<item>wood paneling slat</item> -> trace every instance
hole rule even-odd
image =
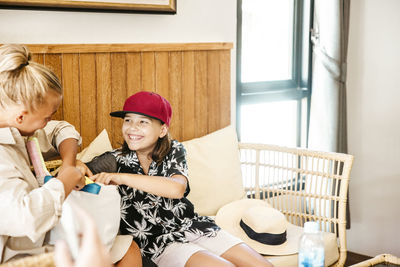
[[[96,76],[94,75],[96,72],[96,61],[95,54],[91,53],[89,54],[80,54],[80,106],[81,134],[85,137],[82,141],[82,147],[88,146],[94,139],[97,135],[97,107],[96,103],[97,99],[96,84]]]
[[[32,54],[32,56],[31,60],[36,62],[40,64],[44,64],[44,55],[42,54]]]
[[[142,90],[149,91],[154,91],[156,90],[155,85],[156,87],[155,80],[155,76],[156,72],[155,67],[155,53],[153,52],[146,52],[142,53]]]
[[[50,54],[48,55],[43,55],[44,59],[44,65],[51,69],[57,76],[60,80],[60,81],[62,85],[62,59],[61,54]],[[61,103],[60,106],[57,111],[52,118],[53,119],[58,120],[62,120],[63,118],[63,103]]]
[[[207,83],[207,51],[196,51],[195,54],[195,110],[196,132],[196,136],[201,136],[205,135],[209,133],[208,124],[208,115],[209,117],[208,108],[208,103],[207,99],[213,96],[208,96]]]
[[[112,89],[111,87],[112,95],[112,100],[111,105],[112,111],[122,110],[126,96],[126,53],[111,53],[111,65]],[[119,147],[123,142],[121,131],[122,124],[123,120],[119,118],[112,118],[112,147]]]
[[[101,53],[132,52],[143,52],[147,51],[151,52],[160,51],[194,51],[199,50],[204,51],[233,49],[233,43],[221,43],[174,43],[152,44],[27,44],[27,46],[31,52],[37,54],[66,53]]]
[[[133,95],[135,93],[142,90],[141,77],[141,54],[139,53],[127,53],[127,96]]]
[[[99,133],[104,129],[106,129],[108,134],[110,135],[112,131],[111,122],[111,117],[108,115],[111,111],[111,58],[110,53],[100,53],[96,55],[96,83],[97,89],[96,91],[97,95],[96,99],[97,115],[96,122],[97,120],[97,125],[96,132]]]
[[[208,130],[211,132],[217,131],[220,127],[221,110],[221,106],[219,105],[220,101],[220,82],[219,63],[219,59],[220,51],[209,51],[207,54],[207,88],[208,114],[207,119],[208,117]]]
[[[180,141],[182,140],[183,127],[181,123],[183,118],[182,113],[181,94],[182,96],[182,52],[171,52],[169,58],[169,71],[170,75],[169,80],[169,99],[168,99],[171,104],[173,112],[172,115],[172,119],[170,127],[171,137]]]
[[[220,52],[220,104],[219,102],[221,115],[220,117],[221,121],[220,122],[219,129],[230,125],[231,119],[231,78],[230,80],[231,74],[231,67],[230,69],[231,63],[230,59],[231,51],[229,50],[225,50]]]
[[[182,102],[183,118],[181,126],[184,131],[182,134],[182,139],[183,141],[191,139],[196,137],[195,128],[196,130],[195,113],[195,70],[194,51],[188,52],[183,52],[182,85]]]
[[[156,70],[155,81],[156,85],[155,87],[155,91],[162,96],[167,99],[169,99],[169,76],[168,78],[169,72],[169,56],[168,52],[156,52],[155,55],[155,66]]]
[[[74,125],[77,131],[81,133],[80,114],[80,99],[79,76],[79,54],[64,54],[62,57],[63,66],[62,67],[62,75],[63,87],[64,91],[63,112],[63,119]]]

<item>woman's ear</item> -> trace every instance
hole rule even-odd
[[[23,123],[25,118],[28,113],[28,111],[24,110],[20,110],[22,111],[18,113],[15,119],[15,120],[17,124],[21,124]]]
[[[161,127],[161,131],[159,137],[159,138],[163,138],[166,134],[167,135],[169,127],[165,124],[164,123]]]

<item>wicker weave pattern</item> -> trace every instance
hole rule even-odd
[[[346,208],[347,196],[350,173],[353,161],[353,156],[347,154],[313,151],[306,149],[257,144],[249,144],[239,143],[244,187],[249,198],[263,199],[286,215],[288,221],[296,225],[303,226],[306,221],[318,221],[323,231],[335,233],[338,237],[338,247],[340,248],[339,259],[334,266],[343,266],[346,259],[347,250],[346,241]]]
[[[45,254],[40,254],[26,257],[3,264],[0,265],[2,267],[55,267],[54,258],[54,257],[53,253],[43,253]]]
[[[57,174],[58,170],[62,163],[62,160],[54,160],[50,161],[46,161],[45,164],[46,167],[49,172],[54,176]]]

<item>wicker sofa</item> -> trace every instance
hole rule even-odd
[[[290,148],[272,145],[238,143],[235,130],[230,126],[203,137],[183,142],[187,151],[191,192],[188,197],[194,204],[196,210],[199,214],[212,216],[216,214],[221,207],[233,201],[243,198],[254,198],[263,200],[282,212],[290,223],[301,226],[307,221],[311,220],[319,222],[321,230],[325,232],[326,266],[344,266],[347,252],[346,241],[346,207],[349,179],[353,161],[353,155],[308,150],[301,148]],[[296,254],[284,256],[265,256],[276,266],[298,266]]]
[[[191,191],[188,197],[193,203],[195,207],[195,211],[202,215],[215,216],[222,207],[234,201],[246,198],[262,199],[284,214],[288,222],[302,227],[305,222],[311,220],[319,222],[321,228],[327,235],[326,247],[325,266],[343,266],[346,259],[347,250],[346,243],[346,209],[347,195],[350,173],[353,161],[353,156],[345,154],[324,152],[298,148],[290,148],[272,145],[238,143],[235,130],[232,125],[205,136],[183,142],[187,152],[187,158],[189,170],[189,180]],[[89,160],[94,156],[110,149],[110,144],[107,133],[103,132],[79,156],[84,161]],[[297,266],[297,254],[281,256],[265,255],[276,266]],[[47,167],[53,170],[62,162],[59,161],[47,162]],[[14,266],[39,266],[26,264]],[[53,256],[48,253],[47,258]],[[30,261],[26,258],[25,264]]]

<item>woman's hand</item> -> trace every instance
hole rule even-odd
[[[64,164],[64,161],[60,168],[58,172],[58,177],[66,170],[70,168],[73,168],[79,171],[81,175],[80,176],[77,183],[75,185],[73,189],[75,190],[79,190],[83,188],[85,185],[85,178],[80,169],[74,166],[68,164]]]
[[[97,174],[90,177],[93,181],[100,183],[106,184],[107,185],[111,184],[112,185],[118,185],[122,184],[122,175],[118,173],[107,173],[104,172]]]
[[[85,183],[85,179],[81,172],[75,167],[73,166],[62,166],[59,171],[57,177],[64,185],[64,190],[67,197],[71,190],[76,188],[76,186],[83,186]]]
[[[76,168],[78,168],[84,176],[88,176],[89,177],[93,176],[93,174],[89,168],[88,168],[86,164],[79,160],[76,160]]]

